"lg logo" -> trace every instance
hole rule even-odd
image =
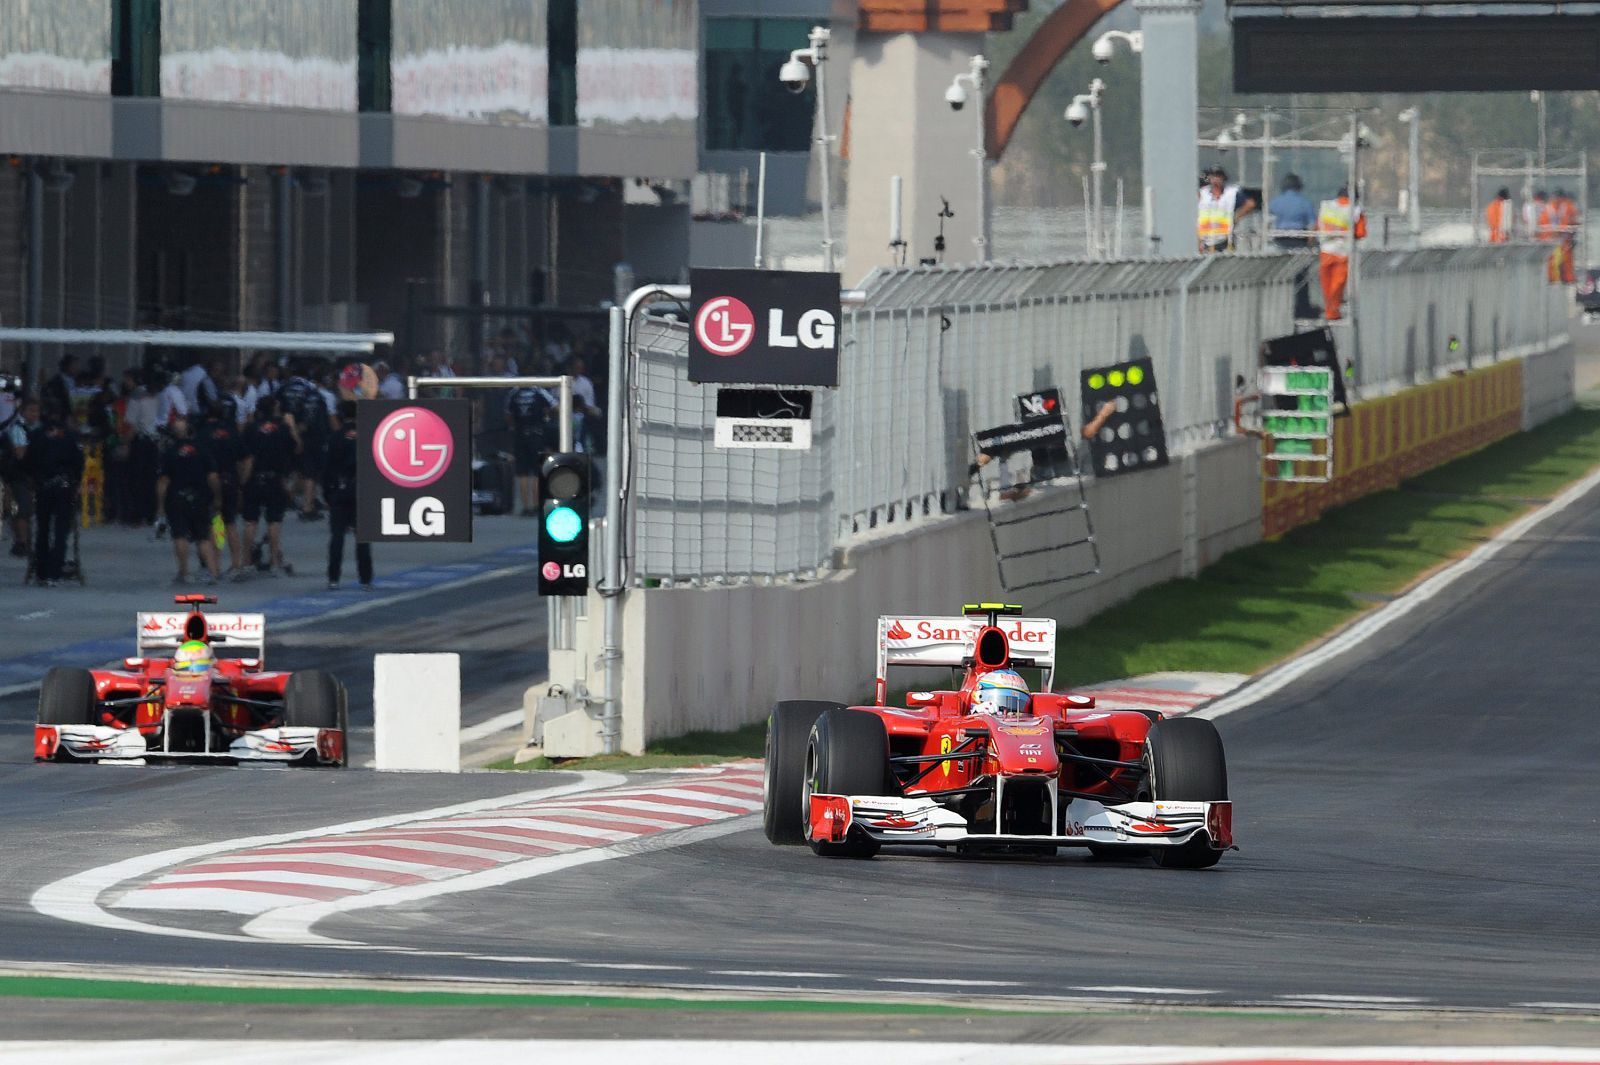
[[[697,339],[706,350],[717,356],[728,357],[739,355],[748,348],[755,335],[756,327],[754,314],[744,302],[732,297],[716,297],[703,304],[694,324]],[[776,349],[803,347],[810,350],[833,349],[837,334],[837,323],[834,315],[824,309],[811,309],[801,314],[794,332],[787,331],[782,308],[772,308],[768,314],[767,346]]]
[[[708,301],[703,305],[695,321],[696,336],[706,349],[716,355],[726,357],[738,355],[746,349],[754,336],[755,328],[754,315],[745,303],[733,297],[719,297]]]
[[[586,579],[587,575],[585,565],[581,563],[571,564],[561,564],[554,561],[547,561],[541,568],[542,575],[546,581],[555,581],[563,578]]]
[[[449,469],[454,450],[454,442],[448,425],[434,412],[418,407],[406,407],[391,413],[379,425],[372,442],[373,456],[379,471],[392,484],[404,489],[419,489],[437,482]],[[381,530],[384,536],[442,536],[446,533],[445,510],[441,500],[431,496],[419,496],[411,504],[404,521],[396,516],[396,499],[386,496],[380,499]]]

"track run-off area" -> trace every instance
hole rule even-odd
[[[652,1034],[656,1012],[628,1008],[628,999],[816,1003],[816,1008],[1008,1008],[1026,1011],[1147,1008],[1176,1011],[1202,1032],[1227,1010],[1284,1016],[1516,1015],[1546,1024],[1523,1060],[1580,1060],[1537,1045],[1595,1040],[1600,1010],[1600,815],[1598,811],[1600,617],[1593,608],[1600,537],[1600,478],[1592,477],[1310,654],[1195,712],[1215,718],[1227,747],[1238,851],[1208,872],[1162,871],[1145,861],[1107,862],[1069,851],[1052,860],[958,858],[935,850],[856,861],[819,859],[803,848],[772,848],[759,830],[760,765],[747,762],[687,771],[431,775],[145,767],[0,765],[6,862],[0,870],[0,966],[15,977],[97,977],[169,984],[477,989],[499,994],[574,995],[609,1018],[611,1036]],[[1137,1040],[1110,1030],[1011,1023],[1010,1038],[1040,1031],[1111,1044],[1158,1041],[1159,1025]],[[849,1025],[790,1017],[790,1038],[822,1038]],[[1215,1060],[1308,1059],[1265,1047]],[[1101,1058],[952,1057],[925,1060],[1094,1061]],[[15,1017],[50,1017],[49,993]],[[1370,1060],[1389,1060],[1383,1041],[1366,1038]],[[949,1030],[932,1016],[921,1037]],[[387,1035],[379,1012],[364,1030]]]

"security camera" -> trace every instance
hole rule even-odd
[[[1094,42],[1091,49],[1093,58],[1100,64],[1109,64],[1114,56],[1114,46],[1112,41],[1104,36]]]
[[[964,86],[958,82],[954,82],[946,89],[945,100],[953,110],[960,111],[967,102],[968,94]]]
[[[809,67],[800,60],[793,57],[783,64],[779,72],[779,80],[790,91],[797,94],[803,92],[806,88],[810,79]]]
[[[1066,109],[1064,117],[1073,127],[1079,127],[1089,118],[1089,109],[1082,103],[1075,100]]]

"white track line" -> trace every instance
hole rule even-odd
[[[1436,598],[1449,587],[1486,564],[1541,523],[1575,505],[1600,484],[1600,469],[1572,485],[1549,503],[1521,517],[1459,561],[1445,567],[1398,598],[1362,618],[1315,649],[1273,669],[1214,702],[1192,712],[1191,716],[1214,719],[1244,708],[1274,694],[1314,670],[1355,649],[1376,634]]]
[[[626,778],[617,773],[582,772],[574,783],[429,810],[411,812],[320,828],[191,846],[142,855],[66,877],[37,889],[29,901],[40,914],[75,923],[86,924],[103,932],[126,931],[184,938],[257,943],[257,937],[150,924],[109,912],[99,904],[99,896],[123,883],[190,860],[239,849],[282,843],[335,833],[383,827],[457,813],[471,813],[544,797],[552,798],[626,783]]]

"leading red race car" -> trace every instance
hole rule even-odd
[[[217,603],[214,595],[176,595],[175,602],[188,611],[136,614],[136,653],[115,669],[52,668],[44,677],[40,692],[35,738],[35,761],[106,761],[141,763],[152,758],[344,766],[347,749],[347,700],[344,686],[329,673],[313,670],[293,673],[264,670],[265,615],[252,613],[203,613],[201,605]],[[174,668],[174,659],[184,647],[201,653],[200,669]]]
[[[773,844],[808,843],[818,855],[869,858],[885,846],[913,845],[1043,855],[1065,846],[1086,848],[1099,857],[1150,855],[1161,867],[1202,868],[1214,865],[1233,844],[1224,750],[1213,724],[1197,717],[1166,718],[1156,710],[1098,710],[1092,697],[1052,692],[1057,629],[1054,620],[1022,618],[1020,607],[984,602],[965,607],[963,616],[879,618],[876,706],[857,706],[811,701],[781,702],[774,707],[767,729],[764,829]],[[952,667],[963,671],[955,690],[910,692],[904,709],[886,705],[887,672],[890,667]],[[986,673],[1037,668],[1042,691],[1021,696],[1014,711],[999,712],[978,698]]]

